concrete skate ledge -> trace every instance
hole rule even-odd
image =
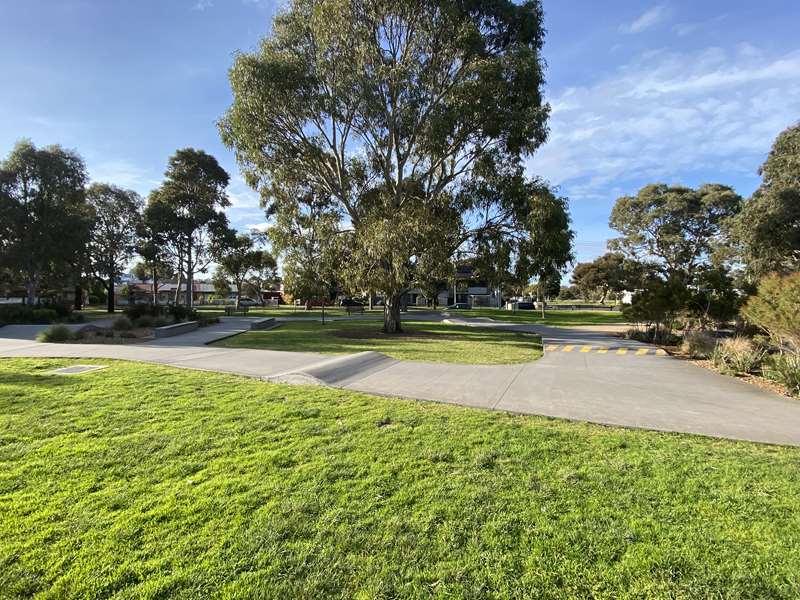
[[[383,354],[372,351],[366,351],[360,353],[335,357],[305,367],[266,378],[270,381],[286,383],[301,383],[332,386],[340,386],[355,380],[359,380],[374,372],[395,364],[397,361]]]
[[[249,327],[251,331],[261,331],[273,329],[279,325],[274,317],[266,317],[250,322],[250,327]]]
[[[197,321],[188,321],[174,324],[156,328],[153,331],[156,338],[165,338],[188,333],[197,329],[199,325]]]

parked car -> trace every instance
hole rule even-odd
[[[534,310],[535,306],[533,302],[518,302],[517,305],[517,309],[520,310]]]
[[[471,309],[471,306],[467,303],[455,303],[446,307],[449,309],[460,310],[468,309]]]
[[[253,299],[248,297],[244,297],[240,299],[239,304],[241,306],[246,306],[251,307],[256,306],[260,306],[260,303]]]
[[[343,298],[340,302],[340,306],[344,307],[351,306],[361,306],[365,305],[361,301],[351,298]]]

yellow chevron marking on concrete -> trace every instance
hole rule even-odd
[[[572,344],[565,345],[553,344],[548,344],[544,347],[546,352],[571,352],[577,347],[580,353],[592,353],[603,354],[614,353],[618,355],[626,355],[629,351],[636,356],[641,356],[650,354],[654,354],[658,356],[669,356],[667,352],[660,348],[656,349],[650,348],[638,348],[640,349],[596,346],[582,345],[580,346]]]

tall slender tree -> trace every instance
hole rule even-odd
[[[186,304],[190,309],[193,305],[193,282],[195,273],[204,272],[220,255],[235,235],[229,227],[224,210],[230,203],[226,191],[230,176],[218,163],[214,157],[201,150],[186,148],[177,151],[170,159],[163,184],[151,194],[149,204],[154,207],[149,210],[159,214],[159,221],[166,231],[170,249],[179,271],[186,279]]]

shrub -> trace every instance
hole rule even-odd
[[[142,328],[146,328],[153,327],[154,321],[155,323],[155,318],[149,315],[144,315],[134,320],[135,326]]]
[[[699,358],[706,358],[713,352],[717,343],[716,338],[707,331],[699,330],[690,330],[685,333],[681,347],[682,351],[692,357]]]
[[[161,316],[160,317],[156,317],[153,322],[153,327],[162,327],[167,325],[171,322],[165,317]]]
[[[163,307],[159,305],[147,304],[132,304],[125,308],[124,311],[125,315],[132,321],[136,321],[144,316],[155,317],[161,316],[164,312]]]
[[[749,299],[742,310],[742,314],[751,322],[764,329],[776,343],[795,352],[800,351],[800,273],[794,273],[783,277],[776,275],[771,275],[762,279],[759,284],[757,294]]]
[[[46,324],[51,323],[56,320],[58,316],[55,310],[51,308],[34,308],[33,306],[20,304],[8,304],[4,305],[0,305],[0,321],[10,324],[26,324],[30,323],[37,324]]]
[[[47,308],[53,310],[59,319],[67,319],[71,314],[73,310],[73,305],[68,303],[58,302],[52,302],[47,304]]]
[[[657,330],[654,326],[644,330],[636,328],[629,329],[624,333],[624,338],[645,343],[658,343],[668,345],[676,345],[681,339],[673,333],[661,330],[657,333]]]
[[[753,373],[759,370],[762,361],[765,355],[765,351],[754,344],[750,339],[742,337],[732,337],[724,340],[717,345],[711,354],[711,359],[715,367],[721,371],[730,374],[736,374]]]
[[[38,334],[36,339],[40,342],[59,343],[63,343],[73,339],[72,331],[65,325],[61,324],[57,324],[47,328]]]
[[[168,309],[168,313],[174,318],[175,322],[178,322],[188,320],[197,320],[197,311],[188,309],[186,306],[180,305],[171,305]]]
[[[122,338],[131,339],[136,338],[136,334],[131,331],[122,331],[119,333],[119,337]]]
[[[133,326],[130,319],[126,316],[122,316],[117,318],[113,321],[112,328],[117,331],[125,331],[132,330]]]
[[[677,278],[666,280],[652,278],[647,281],[643,290],[635,294],[630,305],[623,308],[623,315],[632,322],[647,324],[648,330],[652,329],[652,340],[661,343],[670,343],[672,339],[672,331],[679,312],[686,304],[689,292],[685,284]]]
[[[36,308],[31,311],[30,322],[40,324],[52,323],[58,319],[58,315],[53,309],[45,308]]]
[[[793,396],[800,396],[800,353],[794,352],[792,353],[781,353],[768,357],[765,362],[764,371],[764,375],[770,379],[785,386]]]
[[[199,327],[205,327],[210,325],[219,323],[220,321],[219,317],[211,317],[200,314],[197,319]]]

